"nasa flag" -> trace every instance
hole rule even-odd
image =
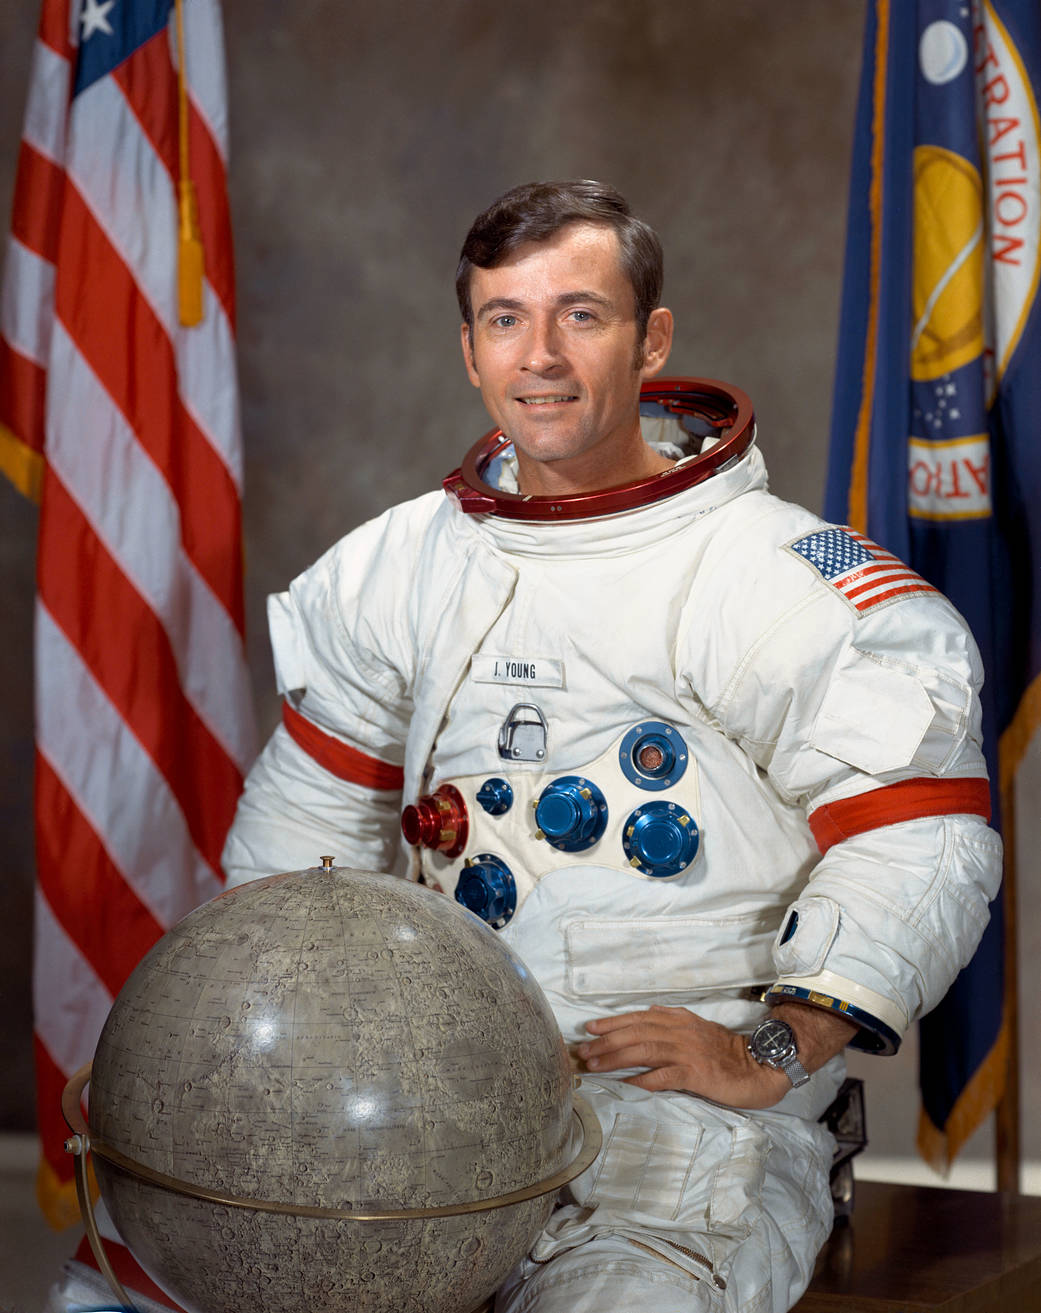
[[[919,0],[913,3],[870,0],[856,129],[826,513],[878,541],[951,598],[972,628],[985,662],[984,729],[995,822],[1007,813],[1013,775],[1041,716],[1041,448],[1036,436],[1041,406],[1041,317],[1037,304],[1041,202],[1041,132],[1037,105],[1041,76],[1041,10],[1034,0]],[[943,1169],[1003,1094],[1008,1050],[1003,981],[1004,917],[1000,899],[977,955],[921,1029],[921,1114],[918,1145],[926,1160]]]

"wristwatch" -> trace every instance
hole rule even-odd
[[[800,1087],[811,1078],[799,1060],[794,1031],[787,1022],[770,1016],[758,1024],[749,1038],[747,1048],[752,1057],[759,1063],[784,1072],[794,1088]]]

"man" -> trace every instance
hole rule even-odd
[[[892,1052],[908,1024],[936,1003],[976,945],[999,879],[1000,843],[986,825],[986,776],[979,746],[979,658],[954,609],[921,579],[854,536],[769,496],[755,444],[723,448],[659,417],[652,443],[640,431],[641,387],[660,375],[671,348],[673,317],[661,304],[660,243],[611,188],[581,182],[520,186],[479,216],[465,242],[458,278],[465,369],[510,446],[486,443],[445,486],[354,531],[270,604],[272,639],[286,716],[251,775],[224,855],[230,881],[313,864],[325,850],[354,865],[418,874],[485,917],[515,948],[546,991],[604,1129],[605,1146],[497,1297],[499,1313],[790,1308],[804,1288],[830,1224],[829,1141],[816,1122],[840,1084],[845,1044]],[[396,851],[401,801],[410,849]]]

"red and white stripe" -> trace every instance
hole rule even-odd
[[[846,532],[875,559],[872,564],[861,565],[830,581],[859,611],[864,612],[880,604],[902,596],[939,592],[935,588],[898,558],[855,530],[847,527]]]
[[[206,261],[203,324],[183,329],[177,311],[177,80],[172,36],[164,30],[70,103],[79,0],[43,0],[0,306],[0,437],[16,468],[37,468],[43,473],[38,554],[36,807],[38,872],[34,990],[39,1111],[44,1155],[40,1192],[59,1215],[71,1191],[72,1163],[64,1153],[59,1097],[66,1078],[91,1057],[110,1002],[140,957],[176,920],[221,889],[220,853],[255,746],[243,637],[240,432],[236,381],[234,283],[226,182],[226,112],[219,0],[185,0],[190,152]]]

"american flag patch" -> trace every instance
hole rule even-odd
[[[849,528],[830,528],[819,531],[788,544],[788,549],[806,562],[859,612],[864,613],[879,605],[913,595],[934,594],[939,591],[897,558],[866,537]]]

